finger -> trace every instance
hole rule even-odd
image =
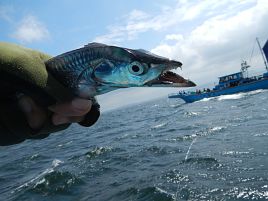
[[[78,98],[76,98],[69,102],[61,103],[51,106],[48,107],[48,109],[57,114],[59,114],[62,116],[67,116],[65,117],[72,116],[82,116],[86,114],[90,111],[92,105],[92,101]]]
[[[47,118],[47,114],[44,109],[36,105],[34,101],[29,97],[24,95],[23,95],[19,98],[18,103],[18,105],[22,111],[24,113],[29,125],[32,129],[36,129],[41,128],[42,124],[43,125]]]
[[[52,121],[54,125],[58,125],[62,124],[71,123],[79,122],[83,121],[84,117],[85,116],[74,116],[70,117],[58,115],[59,114],[54,114],[52,117]]]

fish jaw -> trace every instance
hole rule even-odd
[[[146,85],[143,86],[156,87],[192,87],[196,86],[196,84],[190,80],[186,79],[179,75],[171,71],[165,71],[161,73],[157,78],[150,81],[144,84]]]

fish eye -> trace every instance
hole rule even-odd
[[[132,73],[134,75],[139,75],[143,74],[146,70],[146,69],[143,65],[138,62],[132,62],[129,66],[128,68],[131,74]]]
[[[130,68],[132,68],[132,71],[136,73],[140,71],[140,67],[136,65],[134,65]]]

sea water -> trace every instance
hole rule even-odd
[[[17,145],[0,148],[0,200],[6,201],[11,200],[25,201],[36,200],[44,201],[113,200],[117,201],[126,200],[142,200],[146,201],[155,200],[163,201],[168,200],[268,200],[268,91],[261,90],[253,92],[224,96],[187,104],[178,99],[172,100],[165,98],[103,113],[97,123],[91,128],[84,128],[74,124],[67,130],[53,134],[42,140],[29,140]]]

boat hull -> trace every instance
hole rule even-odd
[[[220,90],[214,90],[210,92],[203,93],[197,94],[198,93],[190,94],[173,94],[169,95],[169,98],[179,98],[183,99],[186,103],[190,103],[201,100],[205,98],[209,98],[218,96],[223,95],[236,94],[234,93],[247,92],[252,91],[260,89],[268,89],[268,80],[267,78],[265,79],[259,80],[234,87]]]

